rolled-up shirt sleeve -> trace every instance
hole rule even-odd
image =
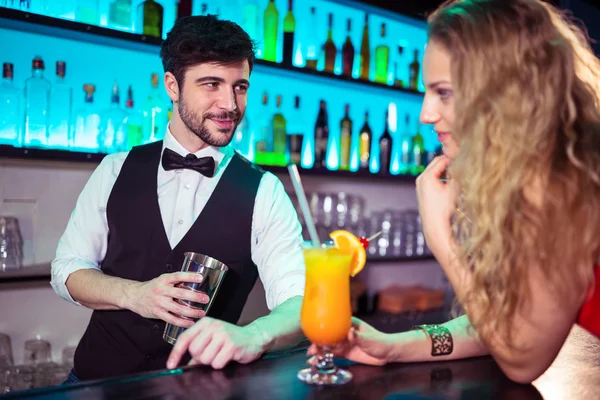
[[[305,275],[305,265],[302,250],[302,229],[295,209],[280,180],[274,175],[268,172],[263,175],[255,200],[252,228],[252,258],[258,269],[259,275],[265,289],[267,306],[271,310],[292,297],[304,295]]]
[[[92,269],[101,270],[101,264],[106,254],[109,231],[106,214],[106,207],[110,193],[127,153],[118,153],[105,157],[93,173],[80,194],[69,220],[65,231],[59,241],[55,258],[52,262],[51,269],[51,285],[57,294],[67,301],[81,305],[73,299],[68,290],[66,284],[68,278],[72,273],[84,269]]]

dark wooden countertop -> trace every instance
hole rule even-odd
[[[63,387],[27,391],[6,396],[30,399],[164,399],[174,400],[185,399],[219,400],[226,399],[417,399],[508,399],[512,400],[531,399],[597,399],[600,395],[600,341],[581,329],[576,327],[552,367],[532,385],[521,385],[512,382],[505,377],[491,357],[484,357],[457,361],[390,365],[383,367],[373,367],[349,363],[345,360],[338,360],[338,365],[345,365],[354,375],[352,383],[338,387],[311,387],[300,382],[296,376],[297,371],[305,366],[306,357],[303,351],[268,357],[248,365],[231,365],[219,371],[204,367],[187,367],[173,371],[161,371],[153,373]]]

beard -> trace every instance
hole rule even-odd
[[[219,114],[211,113],[206,113],[201,116],[190,108],[180,94],[178,107],[180,118],[187,128],[205,143],[210,146],[219,147],[223,147],[229,144],[233,138],[234,133],[241,120],[241,113],[237,110],[230,112],[225,111]],[[215,133],[211,131],[206,124],[206,120],[213,119],[231,119],[233,123],[231,128],[217,128]]]

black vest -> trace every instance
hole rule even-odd
[[[264,172],[235,153],[208,202],[188,232],[172,250],[161,219],[157,193],[157,174],[162,152],[162,141],[137,147],[129,153],[111,192],[106,209],[109,230],[107,254],[102,264],[104,274],[137,281],[148,281],[162,274],[181,270],[185,252],[196,252],[208,255],[225,263],[229,269],[208,315],[232,323],[237,322],[250,292],[258,276],[257,269],[251,258],[251,230],[255,197]],[[81,379],[95,379],[166,368],[166,361],[172,347],[163,340],[164,321],[144,318],[128,310],[100,311],[95,310],[75,353],[75,374]]]

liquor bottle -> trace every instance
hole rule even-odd
[[[143,121],[142,114],[135,109],[134,106],[133,93],[131,85],[128,88],[126,104],[126,109],[127,117],[125,122],[126,128],[126,143],[127,141],[126,149],[128,150],[135,146],[140,145],[144,143],[143,130]]]
[[[259,30],[259,8],[255,0],[249,0],[244,4],[242,12],[242,25],[243,29],[247,32],[251,39],[258,40]]]
[[[413,139],[413,148],[412,146],[413,154],[412,153],[413,158],[411,168],[411,175],[417,175],[424,171],[425,167],[425,155],[424,142],[423,138],[420,133],[420,121],[417,125],[417,131]]]
[[[306,67],[311,69],[316,70],[319,57],[320,47],[315,40],[318,36],[314,34],[306,35],[309,36],[305,39],[308,41],[306,55]],[[318,24],[315,7],[311,7],[310,12],[310,22],[309,26],[313,29],[317,29]]]
[[[120,106],[120,99],[119,88],[115,80],[112,90],[110,106],[101,113],[100,118],[100,123],[98,139],[99,149],[102,152],[109,153],[117,151],[124,151],[127,145],[126,136],[126,126],[127,114]]]
[[[368,14],[365,14],[365,20],[363,32],[363,36],[361,44],[360,59],[360,78],[368,81],[370,78],[370,46],[369,39],[368,18]]]
[[[132,11],[131,0],[113,0],[109,6],[108,23],[110,28],[117,29],[127,31],[132,31]]]
[[[413,61],[409,66],[409,87],[414,90],[418,90],[418,84],[420,68],[419,57],[419,50],[415,49],[414,52],[414,57]]]
[[[398,55],[396,60],[394,63],[394,86],[399,87],[404,87],[405,85],[401,68],[402,64],[404,47],[400,44],[398,47]]]
[[[294,102],[294,107],[288,116],[286,125],[287,131],[287,149],[289,152],[289,161],[293,163],[300,163],[303,146],[303,139],[306,125],[304,123],[302,116],[300,105],[300,97],[295,95]]]
[[[294,47],[295,25],[296,25],[295,20],[292,9],[293,0],[288,0],[288,10],[284,20],[283,47],[283,64],[289,66],[293,66],[294,53],[295,45]]]
[[[76,114],[75,125],[75,131],[72,139],[71,148],[75,150],[84,151],[98,151],[98,130],[100,122],[100,117],[94,105],[94,98],[95,86],[91,84],[84,84],[83,88],[85,92],[85,96],[84,103]]]
[[[375,54],[376,62],[375,81],[381,83],[387,83],[389,60],[389,47],[385,44],[386,28],[386,24],[382,22],[381,27],[381,35],[380,44],[376,48]]]
[[[72,88],[65,82],[66,70],[66,63],[63,61],[56,61],[56,79],[50,90],[49,131],[48,146],[58,148],[67,148],[71,140],[72,114]]]
[[[257,122],[257,128],[255,132],[255,154],[258,155],[267,152],[267,141],[271,131],[271,119],[269,118],[270,112],[268,104],[268,96],[267,92],[264,92],[262,97],[261,108],[258,114],[259,118]]]
[[[278,11],[275,5],[274,0],[270,0],[264,12],[264,34],[263,38],[264,44],[264,55],[262,59],[273,62],[277,62],[277,47],[278,25]]]
[[[143,124],[144,142],[152,142],[160,140],[164,137],[167,121],[167,108],[166,108],[162,93],[158,86],[158,74],[154,73],[151,76],[151,89],[146,101],[142,108]]]
[[[354,60],[354,54],[355,52],[351,37],[351,24],[352,20],[348,18],[347,23],[347,37],[345,42],[342,48],[342,75],[349,77],[351,77],[353,68]]]
[[[96,25],[100,25],[100,19],[99,0],[78,0],[77,5],[75,11],[75,20],[79,22],[89,24]]]
[[[153,0],[145,0],[144,2],[138,5],[137,14],[138,20],[137,27],[138,33],[146,36],[150,36],[158,38],[162,38],[163,22],[163,13],[164,13],[162,5],[158,4]]]
[[[21,121],[19,100],[21,96],[20,90],[16,88],[13,81],[14,71],[12,63],[3,63],[3,68],[2,81],[0,84],[0,144],[4,144],[17,146],[20,145],[20,137],[19,139]]]
[[[328,36],[327,40],[324,45],[325,55],[325,71],[332,73],[334,72],[337,53],[337,50],[334,42],[333,41],[333,14],[329,12],[328,23]]]
[[[192,14],[193,5],[192,0],[178,0],[177,3],[176,20],[180,20],[179,19],[184,17],[191,16]]]
[[[286,152],[286,145],[287,137],[286,124],[286,120],[282,112],[281,108],[282,98],[279,94],[276,99],[276,109],[275,113],[273,117],[272,125],[273,129],[272,133],[273,137],[273,147],[272,151],[278,155],[284,155]]]
[[[250,129],[248,120],[246,112],[242,119],[236,127],[232,140],[231,145],[233,149],[242,155],[247,158],[249,149],[247,143],[250,139]]]
[[[31,9],[31,0],[19,0],[19,6],[18,8],[23,11],[30,11]]]
[[[405,125],[404,130],[399,139],[399,149],[400,154],[399,173],[402,174],[408,174],[410,171],[412,160],[413,147],[413,143],[412,136],[410,132],[410,115],[407,113],[405,116]]]
[[[392,138],[388,128],[389,120],[389,112],[390,111],[386,110],[385,119],[384,130],[379,140],[380,160],[380,167],[379,172],[384,175],[390,174],[390,164],[392,157]]]
[[[350,156],[352,133],[352,129],[353,123],[349,115],[349,104],[345,104],[345,114],[340,123],[340,165],[340,170],[348,170],[350,166]]]
[[[327,105],[324,100],[320,100],[319,111],[315,125],[315,166],[320,167],[325,167],[326,161],[326,157],[329,134],[328,116],[327,109]]]
[[[48,139],[48,120],[50,83],[43,77],[44,63],[41,57],[35,57],[32,63],[33,69],[32,76],[25,81],[25,119],[23,141],[23,146],[46,146]]]
[[[57,18],[67,19],[70,20],[74,20],[78,0],[66,0],[62,1],[46,1],[45,10],[38,10],[37,13]],[[0,0],[0,7],[4,1]],[[14,1],[16,4],[16,0],[8,0],[8,2]],[[41,8],[45,7],[42,3]]]
[[[360,169],[368,170],[369,166],[371,150],[372,136],[372,132],[370,127],[368,123],[368,111],[365,111],[365,120],[363,125],[361,129],[360,128],[359,143]]]

